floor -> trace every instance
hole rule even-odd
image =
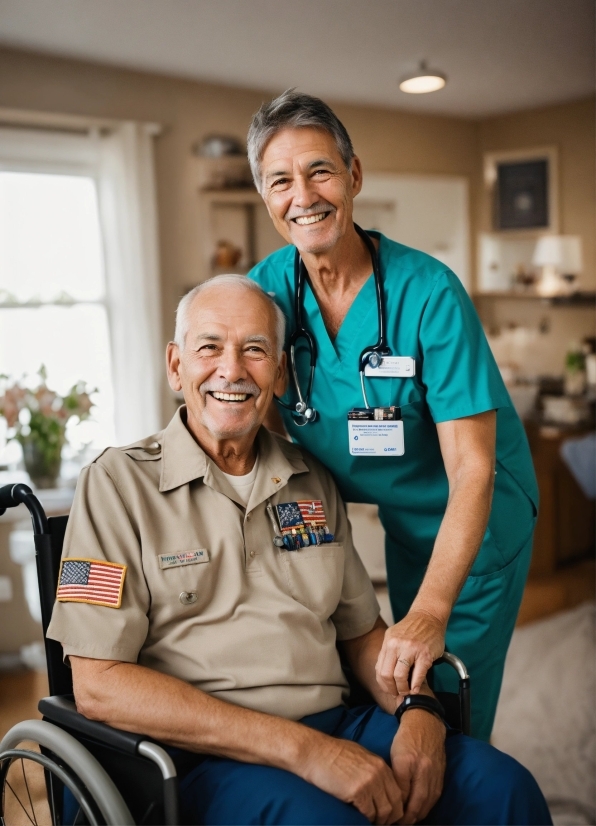
[[[47,695],[48,690],[47,677],[45,673],[26,670],[5,674],[0,674],[0,739],[14,725],[18,722],[25,719],[40,718],[41,715],[37,712],[37,704],[40,699]]]
[[[596,593],[596,563],[592,560],[587,560],[560,570],[556,574],[530,578],[527,583],[517,621],[518,627],[540,619],[560,611],[570,609],[588,600],[594,600]]]
[[[23,763],[16,761],[10,767],[6,780],[8,788],[5,792],[4,808],[5,820],[13,826],[31,826],[32,822],[41,824],[50,823],[51,819],[46,796],[43,769],[30,761]],[[14,724],[26,719],[37,718],[41,716],[37,711],[37,701],[48,693],[47,677],[45,673],[26,670],[0,675],[0,740]],[[39,751],[37,744],[23,742],[21,746],[28,749]]]

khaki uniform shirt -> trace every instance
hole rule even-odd
[[[340,705],[348,690],[336,649],[336,641],[357,637],[372,629],[380,611],[372,586],[353,544],[345,509],[329,472],[313,457],[261,427],[257,437],[259,459],[255,483],[246,509],[231,486],[213,472],[213,464],[184,425],[185,409],[181,408],[163,432],[128,447],[108,449],[81,472],[66,534],[63,558],[91,562],[97,572],[109,571],[119,583],[126,565],[119,608],[93,603],[105,599],[94,590],[92,601],[71,601],[68,590],[55,605],[47,636],[63,643],[64,654],[137,663],[181,679],[214,696],[248,708],[295,719]],[[308,499],[321,500],[333,542],[292,551],[273,545],[274,529],[266,506]]]

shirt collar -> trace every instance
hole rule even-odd
[[[159,490],[165,492],[189,483],[194,480],[207,476],[213,487],[213,476],[209,470],[209,459],[185,425],[186,409],[184,405],[179,408],[163,433],[161,455],[162,463]],[[261,427],[256,438],[259,457],[259,465],[257,475],[249,503],[248,511],[282,488],[293,474],[307,472],[309,470],[296,446],[289,442],[282,443],[265,428]]]

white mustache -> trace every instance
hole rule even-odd
[[[285,220],[293,220],[300,217],[307,217],[327,212],[334,212],[335,208],[330,204],[323,202],[321,202],[308,209],[298,212],[294,214],[290,215],[288,211],[285,216]]]
[[[220,392],[234,394],[248,394],[252,395],[256,398],[260,395],[261,391],[257,385],[248,381],[239,381],[234,383],[206,381],[200,386],[199,391],[203,396],[209,392]]]

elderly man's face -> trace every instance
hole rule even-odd
[[[308,128],[288,128],[277,133],[266,146],[261,162],[262,194],[270,215],[279,233],[302,252],[318,254],[331,250],[342,236],[351,228],[353,199],[361,189],[362,181],[361,166],[358,158],[354,158],[351,171],[347,170],[332,136],[323,130]]]
[[[182,390],[187,407],[188,426],[197,438],[210,436],[216,440],[235,439],[257,431],[264,418],[274,393],[283,394],[285,377],[285,353],[278,361],[274,313],[265,298],[247,290],[231,287],[221,286],[207,289],[196,297],[189,311],[189,327],[183,351],[173,342],[168,347],[168,380],[173,390]]]

